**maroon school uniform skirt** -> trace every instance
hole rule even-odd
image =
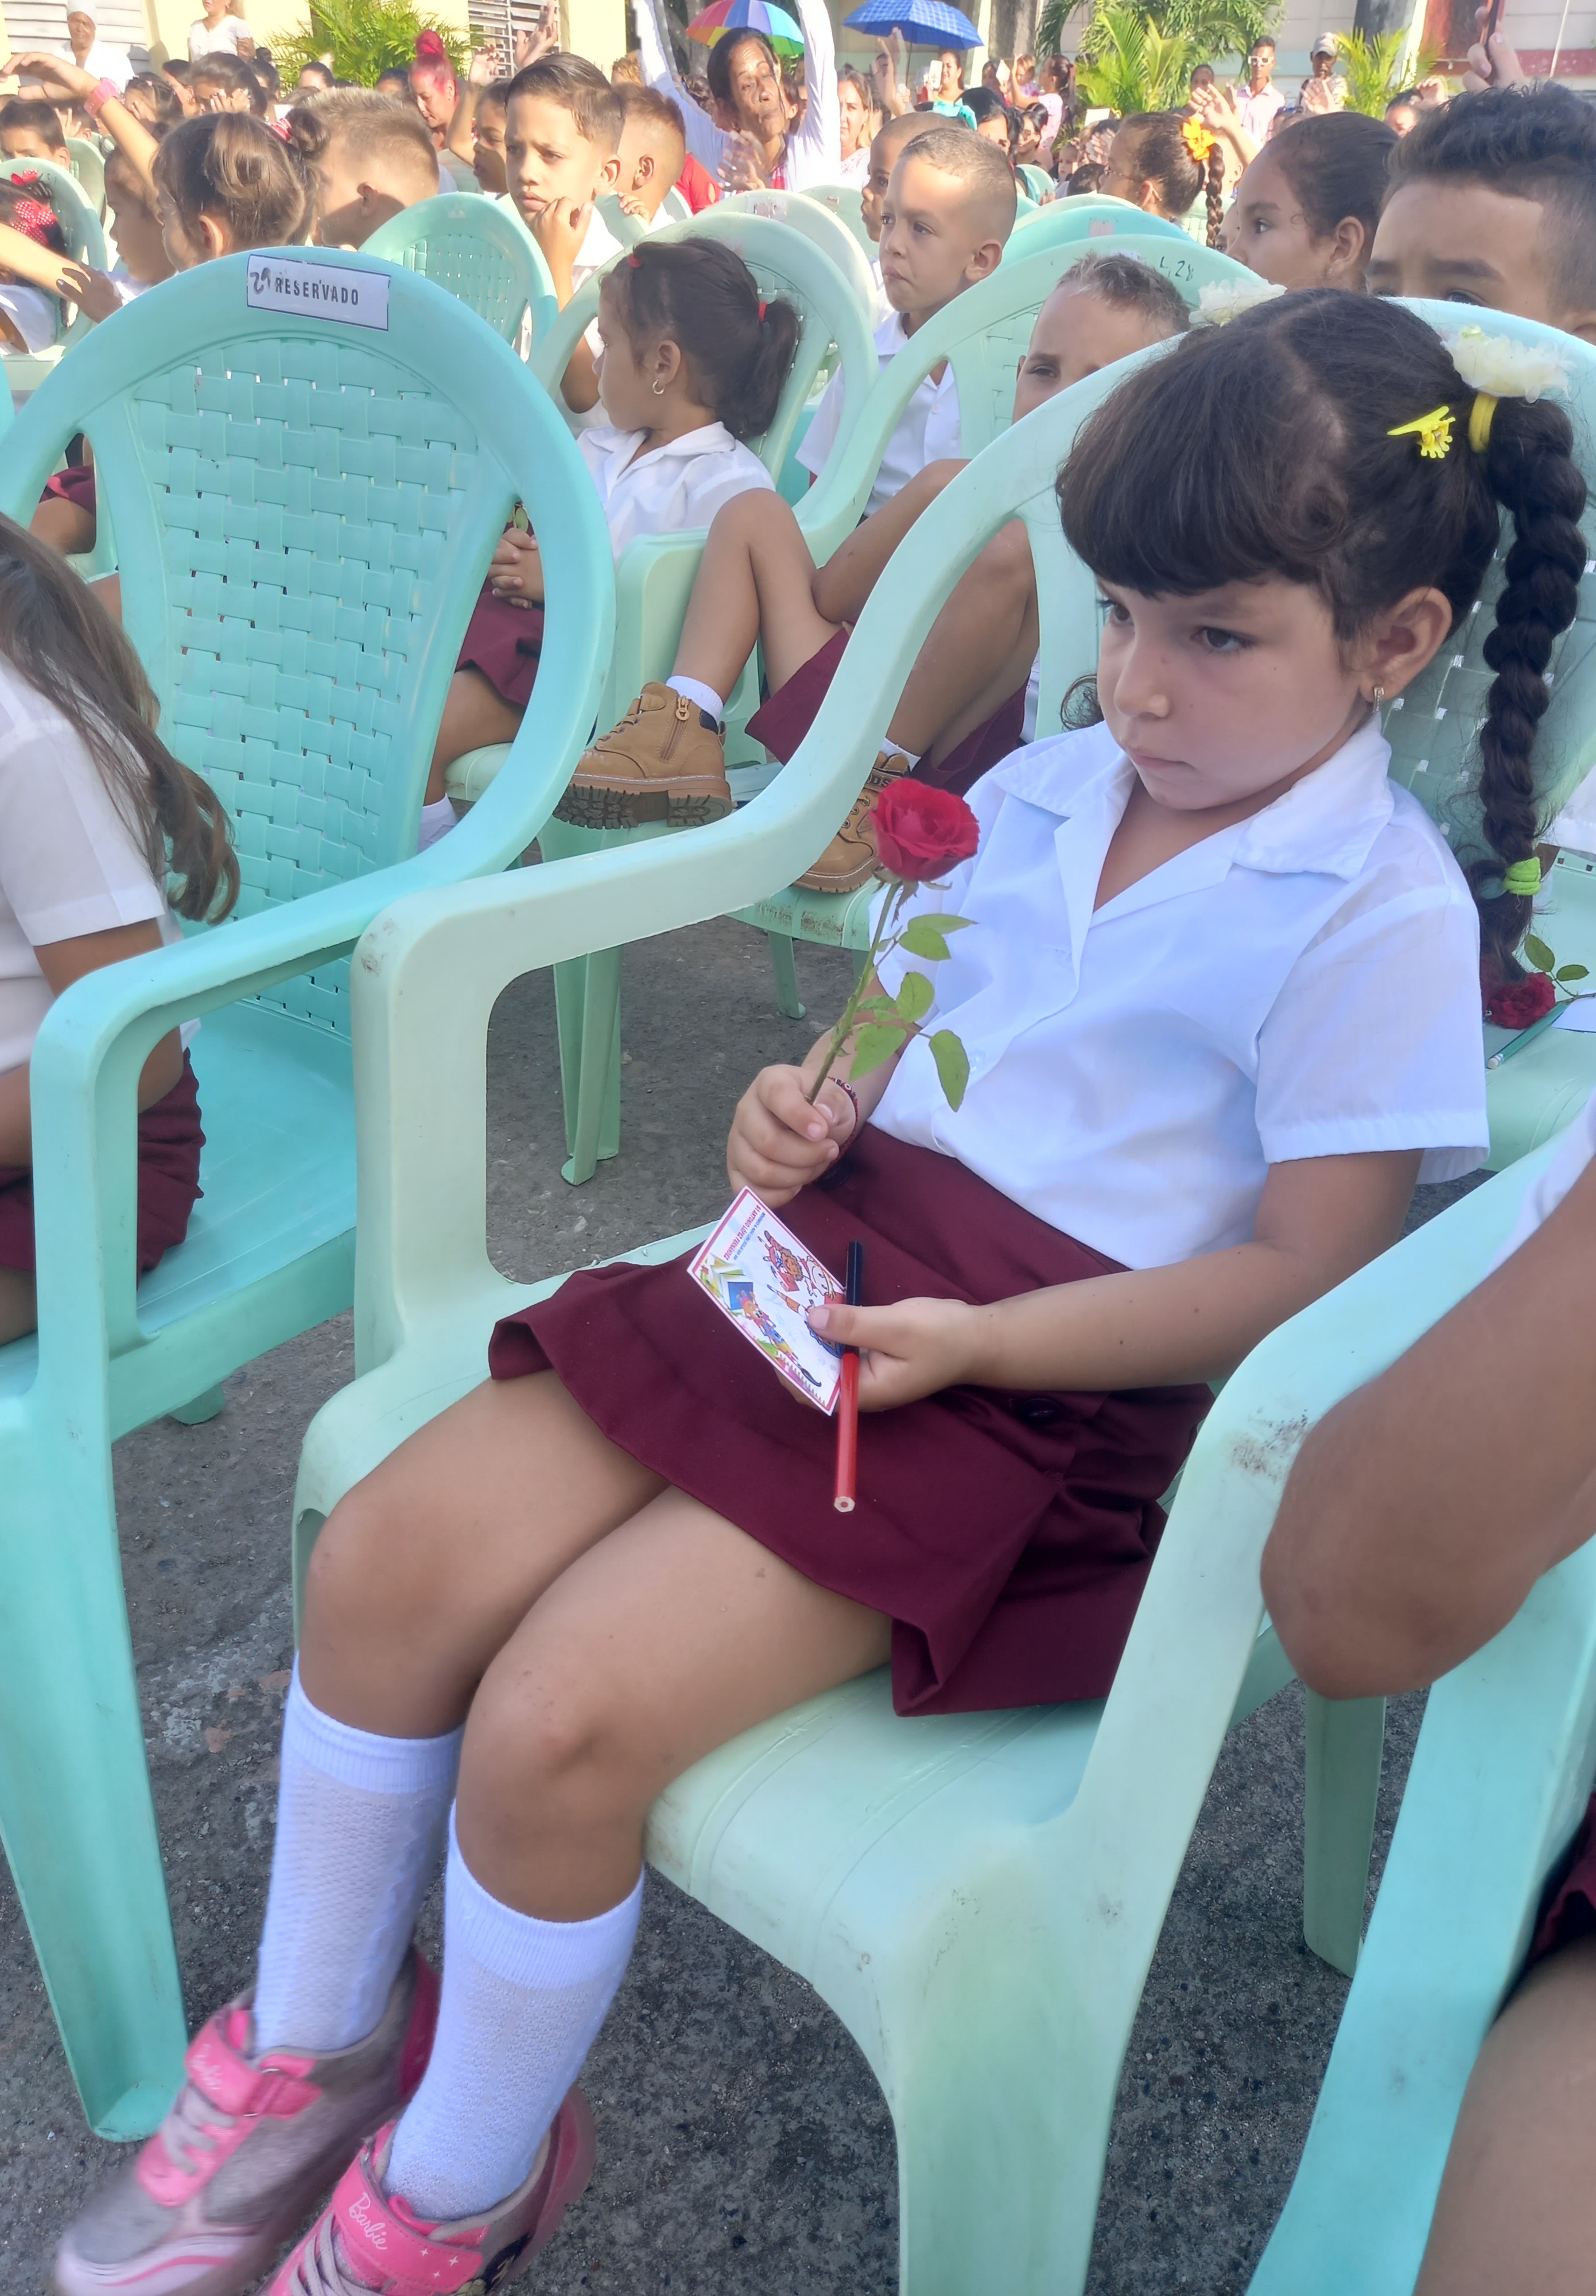
[[[789,762],[812,726],[841,660],[849,633],[840,629],[749,719],[747,732],[783,764]],[[1026,693],[1023,686],[965,737],[939,766],[922,759],[913,769],[914,777],[962,796],[986,773],[1021,745]]]
[[[819,1583],[891,1617],[893,1702],[900,1714],[978,1710],[1098,1697],[1108,1692],[1164,1524],[1159,1504],[1212,1398],[1206,1385],[1115,1392],[1014,1392],[961,1386],[861,1422],[856,1511],[833,1509],[835,1423],[798,1402],[685,1273],[685,1258],[658,1267],[620,1265],[573,1275],[550,1298],[498,1323],[489,1345],[489,1372],[500,1381],[552,1368],[591,1419],[617,1444]],[[981,1303],[1117,1270],[1117,1264],[1047,1226],[954,1160],[869,1128],[834,1172],[785,1207],[781,1218],[837,1274],[852,1237],[864,1241],[866,1300],[879,1305],[926,1295]]]
[[[145,1272],[185,1235],[192,1206],[201,1193],[198,1177],[203,1140],[195,1077],[185,1053],[182,1077],[170,1092],[139,1116],[137,1129],[136,1249],[138,1272]],[[31,1272],[36,1267],[31,1168],[0,1166],[0,1266]]]
[[[52,476],[46,482],[41,502],[54,498],[68,501],[92,515],[97,515],[97,486],[94,465],[70,466]]]
[[[1549,1889],[1528,1956],[1528,1966],[1596,1929],[1596,1797],[1594,1793],[1580,1826]]]
[[[545,616],[543,606],[520,607],[499,597],[485,584],[471,617],[456,669],[477,668],[509,706],[524,709],[530,701],[542,646]]]

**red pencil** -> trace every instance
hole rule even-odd
[[[833,1508],[846,1513],[855,1510],[857,1455],[857,1423],[860,1358],[856,1348],[844,1349],[840,1372],[840,1390],[837,1409],[837,1445]],[[863,1304],[863,1243],[856,1240],[848,1243],[845,1275],[845,1301],[852,1307]]]

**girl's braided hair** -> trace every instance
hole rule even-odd
[[[1123,121],[1118,134],[1134,137],[1134,172],[1153,187],[1161,214],[1176,222],[1190,210],[1199,195],[1206,194],[1207,244],[1217,248],[1224,209],[1224,160],[1218,139],[1182,113],[1159,112],[1134,115]],[[1205,156],[1198,158],[1192,144],[1207,136]]]
[[[1514,526],[1494,624],[1482,650],[1494,676],[1480,733],[1477,793],[1489,855],[1469,869],[1481,913],[1485,976],[1493,986],[1510,974],[1533,904],[1498,889],[1504,867],[1532,858],[1543,824],[1532,753],[1550,696],[1545,675],[1555,640],[1574,621],[1587,550],[1578,522],[1587,499],[1567,414],[1551,400],[1501,399],[1483,453],[1471,450],[1467,435],[1474,397],[1438,334],[1413,314],[1381,299],[1315,289],[1260,305],[1224,327],[1199,329],[1132,374],[1083,426],[1057,487],[1068,542],[1098,577],[1146,594],[1194,594],[1229,583],[1276,576],[1313,586],[1323,595],[1343,644],[1413,589],[1436,587],[1450,602],[1454,630],[1478,599],[1507,510]],[[1421,455],[1415,437],[1390,432],[1441,406],[1453,415],[1452,443],[1438,459]]]

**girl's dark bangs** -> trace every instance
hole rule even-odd
[[[1185,595],[1272,575],[1320,584],[1340,523],[1339,511],[1303,467],[1303,379],[1297,365],[1261,331],[1235,325],[1188,337],[1172,352],[1141,367],[1087,420],[1059,477],[1058,496],[1066,537],[1098,578],[1146,594]],[[1251,339],[1243,345],[1224,339],[1244,333]]]

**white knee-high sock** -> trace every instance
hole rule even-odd
[[[402,1960],[442,1846],[443,1827],[457,1775],[462,1729],[432,1739],[394,1739],[361,1731],[317,1711],[303,1692],[296,1666],[285,1710],[277,1827],[266,1913],[259,1954],[254,2010],[258,2051],[290,2046],[323,2053],[350,2046],[375,2028]]]
[[[499,1903],[472,1876],[460,1854],[452,1815],[446,1888],[444,1969],[437,2033],[429,2068],[396,2133],[385,2177],[386,2186],[428,2220],[457,2220],[490,2209],[524,2184],[544,2133],[599,2032],[630,1956],[642,1903],[642,1878],[622,1903],[590,1920],[565,1923],[539,1920]]]

